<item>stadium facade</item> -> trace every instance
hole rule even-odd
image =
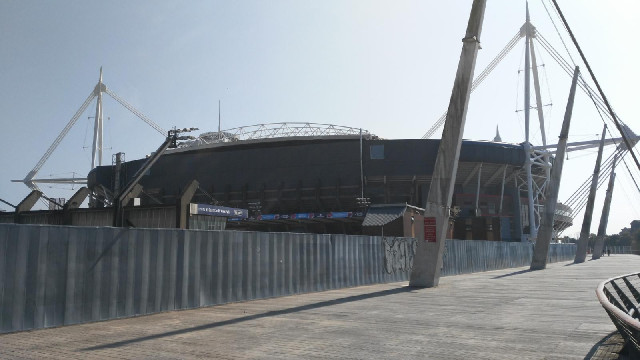
[[[208,133],[208,142],[205,136],[164,153],[139,182],[143,189],[139,200],[141,205],[175,204],[183,190],[195,179],[200,185],[191,202],[249,209],[249,217],[241,221],[230,221],[228,227],[240,229],[361,234],[363,220],[369,206],[406,204],[412,208],[424,208],[440,140],[434,139],[409,139],[391,140],[381,139],[366,133],[362,134],[287,136],[240,139],[217,133]],[[453,220],[450,231],[452,238],[520,241],[528,234],[527,199],[523,171],[525,153],[522,145],[498,142],[463,140],[452,205]],[[117,187],[122,188],[145,163],[145,158],[122,163],[118,172],[115,165],[97,167],[88,174],[88,188],[107,200]],[[533,166],[534,181],[543,181],[544,169]]]

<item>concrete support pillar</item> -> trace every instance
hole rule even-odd
[[[586,207],[583,221],[580,236],[577,247],[574,263],[581,263],[585,261],[589,238],[594,204],[596,194],[603,149],[606,131],[606,125],[602,132],[601,141],[596,162],[592,179],[591,187]]]
[[[553,233],[553,225],[559,190],[570,124],[575,95],[576,86],[580,70],[576,67],[574,74],[564,119],[558,142],[557,151],[554,164],[551,170],[543,216],[534,249],[534,252],[530,269],[533,270],[541,270],[546,268],[549,248]]]
[[[617,160],[617,155],[616,155],[613,162],[606,194],[597,235],[592,256],[592,259],[595,260],[600,258],[602,253],[604,242],[604,237],[606,234],[606,230],[608,222],[610,207],[615,180],[616,175],[615,172],[615,168]]]
[[[20,214],[23,212],[30,211],[42,195],[42,192],[38,190],[33,190],[15,207],[14,220],[15,223],[21,223]]]
[[[424,240],[419,240],[410,277],[410,286],[423,287],[433,287],[438,285],[441,271],[444,246],[449,223],[449,214],[454,187],[462,138],[477,55],[480,44],[479,40],[486,6],[486,0],[474,0],[465,36],[457,72],[437,156],[425,211],[425,223],[435,218],[436,227],[435,242],[428,242]]]
[[[124,207],[128,205],[128,204],[132,199],[137,197],[143,191],[143,187],[139,184],[135,184],[127,194],[123,197],[121,201],[114,203],[114,226],[117,227],[124,226],[125,222],[124,215]]]
[[[70,210],[76,209],[80,207],[87,197],[90,192],[87,187],[81,187],[65,204],[63,207],[63,221],[64,225],[73,225]]]
[[[188,217],[189,205],[193,197],[199,186],[199,182],[197,180],[193,180],[185,189],[177,200],[176,209],[176,227],[180,229],[188,229]]]

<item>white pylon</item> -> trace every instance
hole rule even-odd
[[[102,166],[103,138],[103,120],[102,97],[102,91],[103,87],[102,80],[102,66],[100,70],[99,80],[93,93],[97,96],[96,108],[96,112],[94,120],[94,133],[92,151],[92,158],[91,169],[95,168],[97,162],[97,166]]]

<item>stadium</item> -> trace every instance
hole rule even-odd
[[[227,228],[254,230],[362,234],[364,218],[369,208],[384,212],[385,207],[403,205],[420,210],[425,205],[440,139],[382,139],[363,130],[332,125],[301,123],[281,123],[253,126],[203,134],[196,139],[184,142],[162,154],[139,182],[143,189],[136,204],[144,207],[159,204],[175,204],[186,187],[195,179],[199,185],[190,203],[207,204],[250,210],[247,218],[228,222]],[[528,233],[526,182],[523,171],[525,156],[523,145],[500,142],[497,134],[495,141],[462,141],[452,205],[453,220],[450,230],[452,238],[519,241]],[[89,190],[108,204],[112,194],[132,180],[136,172],[143,167],[147,159],[138,159],[117,165],[95,167],[87,177]],[[533,165],[533,180],[540,186],[545,177],[543,167]],[[389,222],[401,217],[404,211],[386,217]]]

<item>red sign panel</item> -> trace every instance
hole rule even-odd
[[[428,242],[436,242],[437,237],[436,234],[436,218],[434,217],[425,217],[424,220],[424,240]]]

